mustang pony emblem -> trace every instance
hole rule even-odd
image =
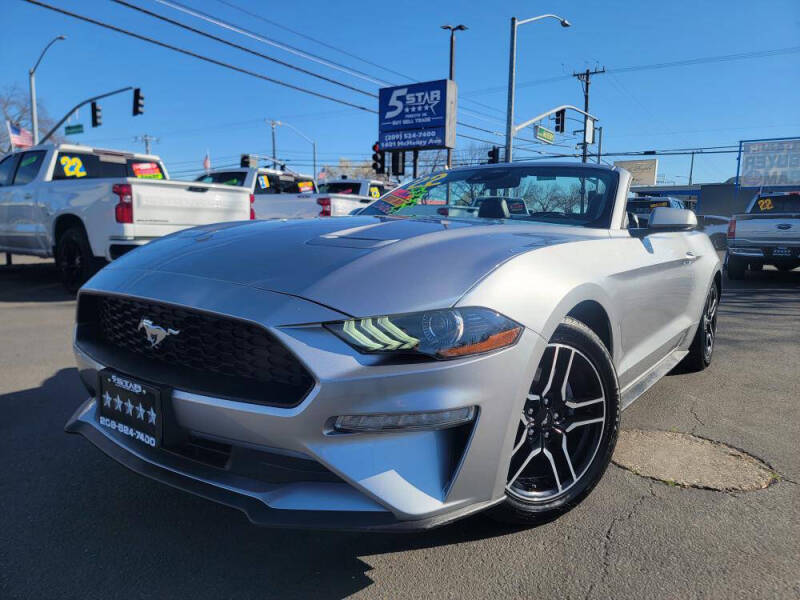
[[[139,323],[137,330],[144,329],[148,342],[150,342],[151,348],[158,346],[168,335],[178,335],[181,331],[169,328],[165,330],[162,326],[154,325],[151,320],[142,318]]]

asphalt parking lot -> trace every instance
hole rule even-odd
[[[371,535],[259,529],[250,525],[242,514],[139,477],[109,459],[80,437],[63,434],[64,423],[84,397],[70,350],[74,300],[60,290],[52,263],[15,257],[16,266],[0,266],[0,504],[0,598],[344,598],[491,597],[616,598],[799,598],[800,592],[800,273],[757,272],[741,282],[727,282],[720,310],[718,343],[712,367],[703,373],[667,376],[623,414],[623,428],[688,432],[742,449],[767,463],[780,479],[763,490],[735,493],[683,488],[647,479],[613,465],[587,501],[557,521],[532,529],[507,529],[479,516],[425,534]]]

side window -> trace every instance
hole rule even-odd
[[[10,185],[13,177],[15,168],[19,158],[18,154],[9,156],[0,162],[0,186],[5,186]]]
[[[35,179],[42,166],[46,152],[44,151],[35,151],[22,154],[16,174],[14,178],[14,185],[24,185]]]

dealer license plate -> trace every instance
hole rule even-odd
[[[786,247],[775,247],[773,250],[772,255],[775,256],[791,256],[791,252],[790,248]]]
[[[99,375],[100,382],[98,399],[100,424],[147,446],[154,447],[160,445],[163,419],[161,400],[161,390],[157,387],[109,370],[102,370]]]

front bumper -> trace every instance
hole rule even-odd
[[[423,529],[444,524],[502,501],[513,437],[533,372],[547,343],[535,333],[526,329],[515,346],[492,354],[453,361],[385,365],[357,353],[333,335],[317,327],[269,328],[309,368],[317,382],[299,406],[284,408],[211,397],[176,389],[170,394],[176,425],[197,437],[255,451],[295,457],[321,466],[334,476],[335,481],[266,482],[229,468],[210,466],[163,449],[151,449],[99,425],[94,397],[86,401],[69,421],[65,430],[82,435],[118,462],[143,475],[244,511],[253,523],[274,526],[373,530],[396,529]],[[452,430],[339,434],[330,432],[330,418],[344,414],[372,414],[442,410],[475,405],[479,414],[463,436]],[[81,376],[93,397],[99,369],[116,366],[99,363],[76,345],[75,352]],[[252,290],[264,303],[268,293]],[[136,372],[122,372],[135,378]],[[305,302],[296,298],[285,302]]]

